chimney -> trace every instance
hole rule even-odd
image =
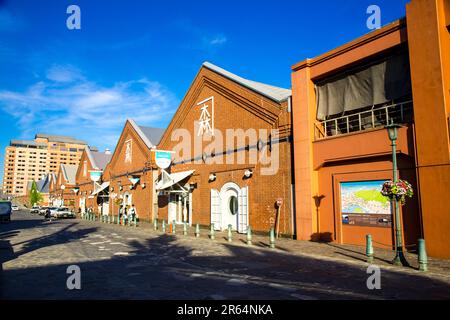
[[[106,148],[104,153],[109,155],[110,153],[111,155],[111,152],[109,148]]]

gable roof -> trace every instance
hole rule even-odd
[[[47,174],[41,179],[36,182],[37,186],[37,190],[41,193],[49,193],[50,181],[51,183],[52,176],[51,174]]]
[[[236,75],[209,62],[204,62],[202,66],[227,78],[243,86],[256,92],[273,100],[277,102],[282,102],[288,99],[292,94],[291,90],[270,85],[246,79]]]
[[[104,170],[106,166],[110,161],[112,157],[112,153],[101,152],[97,152],[99,151],[92,150],[88,147],[86,147],[86,152],[90,162],[93,168],[99,170]]]
[[[76,183],[76,174],[78,167],[77,165],[73,165],[61,164],[61,171],[66,182],[71,185]]]
[[[129,121],[133,128],[149,149],[153,148],[154,147],[158,144],[159,144],[161,138],[165,130],[166,129],[158,128],[146,127],[137,125],[135,121],[131,119],[127,119],[127,121]]]

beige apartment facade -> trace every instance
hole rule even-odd
[[[57,173],[59,166],[62,164],[78,166],[83,151],[88,144],[84,141],[67,136],[61,136],[42,134],[36,134],[35,140],[11,140],[10,145],[6,148],[4,161],[3,194],[18,196],[26,195],[28,182],[33,180],[38,181],[45,175],[49,173]]]

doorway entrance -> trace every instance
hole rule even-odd
[[[220,191],[211,188],[211,223],[214,223],[215,230],[226,230],[230,224],[232,229],[241,233],[247,232],[248,222],[248,187],[241,188],[235,183],[230,182],[223,185]]]
[[[168,220],[171,224],[174,220],[177,224],[181,224],[185,222],[190,222],[190,207],[189,194],[179,193],[169,193],[168,216]]]

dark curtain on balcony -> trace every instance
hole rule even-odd
[[[339,75],[316,84],[317,102],[317,120],[325,120],[333,116],[342,115],[346,112],[387,102],[407,96],[411,93],[411,81],[410,76],[409,61],[407,53],[398,53],[387,58],[380,62],[364,67],[360,68],[356,71]]]

